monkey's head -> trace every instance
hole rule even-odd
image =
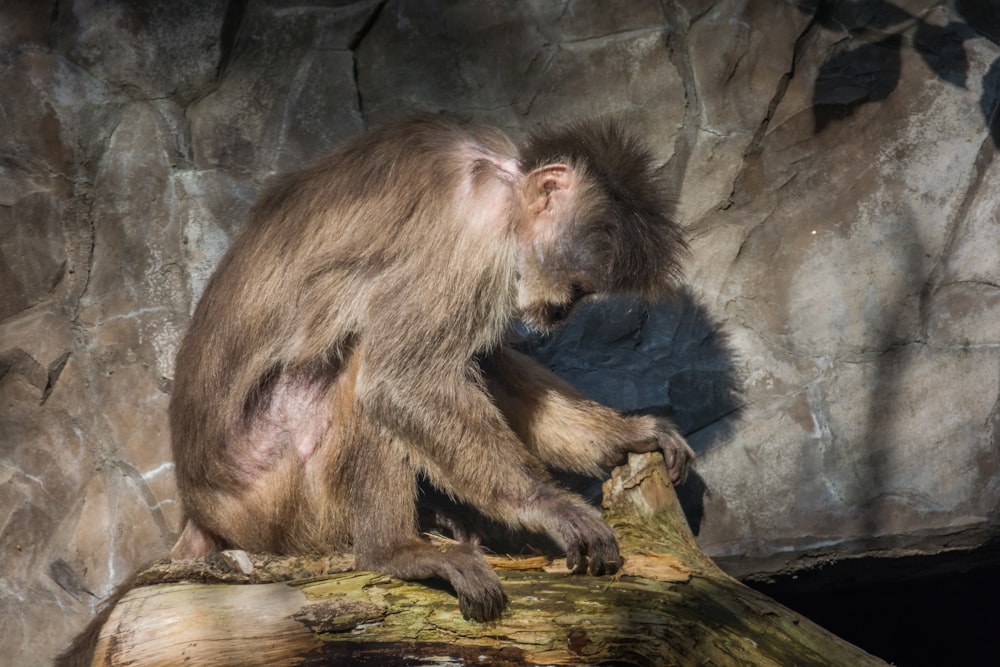
[[[680,258],[688,251],[681,229],[672,219],[673,205],[661,172],[648,148],[614,121],[584,121],[559,130],[534,135],[521,152],[525,217],[519,232],[518,285],[518,306],[525,321],[544,330],[562,323],[581,300],[590,295],[633,295],[652,302],[670,296],[680,276]]]

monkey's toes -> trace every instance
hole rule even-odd
[[[596,576],[616,574],[621,568],[623,561],[618,551],[617,546],[608,552],[599,554],[590,554],[588,570],[589,574]]]
[[[486,588],[475,593],[464,594],[458,593],[459,607],[465,619],[480,622],[489,622],[498,620],[501,616],[508,603],[508,599],[502,588],[498,586]]]
[[[583,542],[576,545],[572,545],[567,552],[567,567],[574,572],[579,574],[586,573],[597,576],[613,574],[619,571],[623,563],[618,547],[617,540],[608,528],[608,535],[597,538],[588,543]]]

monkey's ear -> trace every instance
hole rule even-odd
[[[562,164],[548,164],[534,169],[527,175],[524,192],[527,210],[530,216],[534,217],[551,208],[555,193],[568,194],[572,187],[574,179],[573,171],[569,166]]]

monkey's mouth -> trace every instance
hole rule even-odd
[[[551,303],[545,304],[538,309],[535,319],[547,328],[555,327],[560,325],[567,320],[580,302],[585,298],[594,292],[578,284],[573,284],[571,288],[569,299],[565,302],[556,304]]]

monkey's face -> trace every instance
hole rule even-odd
[[[656,163],[651,152],[638,138],[625,132],[620,124],[582,121],[556,132],[542,132],[532,137],[521,152],[521,163],[525,173],[527,199],[559,213],[552,218],[559,221],[551,247],[556,249],[554,263],[550,252],[544,263],[550,269],[544,272],[551,277],[574,272],[588,279],[582,282],[576,277],[562,283],[563,296],[559,299],[549,299],[549,303],[562,304],[569,302],[573,284],[593,286],[591,291],[602,294],[635,296],[651,302],[670,296],[680,277],[680,261],[687,249],[682,230],[673,220],[673,203],[663,171]],[[559,199],[567,203],[560,210]]]
[[[519,289],[518,298],[521,319],[532,328],[543,331],[550,331],[565,322],[581,301],[593,293],[581,284],[571,283],[556,291],[555,286],[544,295],[532,294],[527,290]]]
[[[531,245],[521,246],[517,266],[517,280],[516,303],[521,319],[532,328],[542,331],[548,331],[560,325],[567,320],[580,302],[601,291],[593,276],[586,269],[586,262],[580,261],[578,250],[568,238],[554,237],[548,240],[536,239]]]
[[[517,308],[522,319],[532,328],[547,331],[563,323],[571,314],[580,301],[599,290],[589,267],[592,253],[583,252],[575,222],[583,198],[579,174],[567,165],[553,164],[538,168],[526,176],[523,191],[523,220],[518,230],[517,279]]]

